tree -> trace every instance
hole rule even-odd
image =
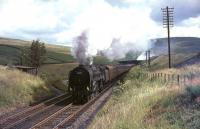
[[[30,65],[30,61],[28,51],[26,48],[22,48],[19,56],[19,65],[23,65],[27,66]]]
[[[38,40],[33,40],[30,48],[30,55],[29,53],[30,58],[30,62],[31,66],[37,67],[42,66],[40,65],[44,62],[45,58],[46,51],[45,44],[41,42]]]

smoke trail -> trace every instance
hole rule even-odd
[[[72,49],[72,53],[74,57],[78,60],[79,63],[84,65],[88,65],[92,63],[92,58],[88,53],[88,45],[89,47],[88,40],[87,31],[83,31],[80,35],[75,38],[74,41]]]
[[[113,60],[122,59],[126,57],[126,54],[131,52],[136,54],[139,51],[135,48],[137,47],[133,45],[135,44],[129,43],[125,43],[121,42],[120,38],[114,38],[112,41],[112,42],[109,48],[102,51],[104,56],[105,56],[111,60]]]

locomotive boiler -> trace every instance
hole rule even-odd
[[[131,65],[80,65],[71,71],[70,70],[69,77],[69,91],[72,95],[73,103],[76,104],[83,104],[85,103],[92,98],[102,91],[105,88],[106,84],[110,82],[117,77],[125,72],[126,72],[133,66]]]

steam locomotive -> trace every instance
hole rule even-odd
[[[73,104],[83,104],[98,94],[104,89],[105,89],[106,84],[110,82],[117,77],[122,74],[128,71],[132,66],[133,65],[80,65],[71,71],[70,70],[69,77],[69,92],[71,92],[73,101]]]

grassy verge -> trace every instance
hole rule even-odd
[[[41,76],[41,78],[45,81],[48,86],[53,87],[60,90],[65,91],[67,90],[68,83],[67,83],[69,71],[76,67],[78,65],[75,63],[66,63],[64,64],[49,64],[41,66],[39,70],[39,76]]]
[[[46,86],[44,81],[38,77],[30,75],[20,71],[16,70],[9,70],[5,68],[7,67],[0,66],[0,108],[4,107],[4,108],[8,107],[12,107],[26,105],[46,98],[52,95],[51,94],[51,93],[47,86]]]
[[[66,92],[68,84],[67,82],[68,76],[69,71],[78,65],[74,63],[67,63],[65,64],[52,64],[44,65],[39,68],[39,76],[35,76],[16,70],[10,69],[10,70],[3,66],[0,66],[0,109],[4,111],[8,110],[8,111],[13,108],[20,107],[26,105],[28,105],[32,103],[39,102],[49,97],[53,96],[59,92]]]
[[[182,88],[175,86],[171,87],[164,83],[158,80],[150,80],[147,78],[140,77],[138,73],[145,72],[139,68],[135,68],[130,71],[131,72],[127,75],[125,83],[116,88],[113,95],[109,101],[104,107],[98,114],[93,122],[90,127],[92,129],[153,129],[196,129],[200,128],[200,109],[198,105],[195,101],[191,101],[190,96],[187,91]]]

